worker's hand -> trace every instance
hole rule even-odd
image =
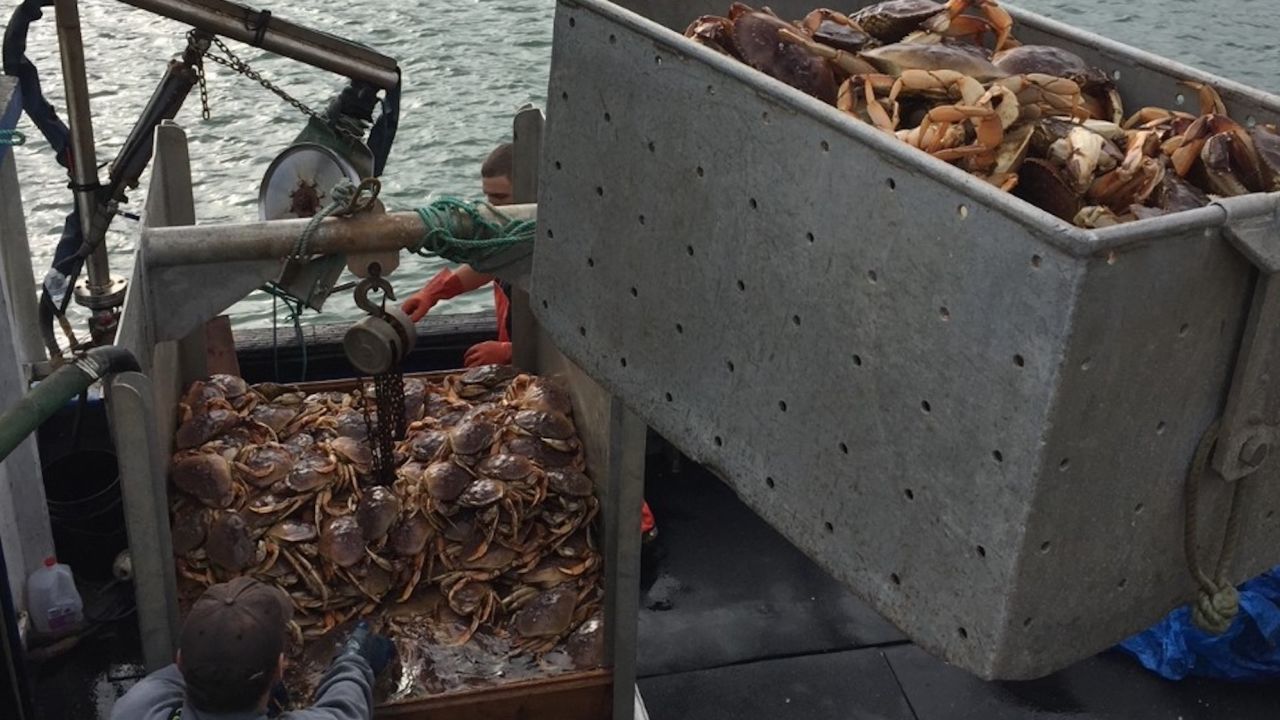
[[[512,357],[512,346],[510,342],[486,341],[474,345],[465,352],[464,359],[464,365],[468,368],[491,364],[510,364]]]
[[[435,276],[420,290],[412,295],[402,304],[401,309],[415,323],[422,319],[440,300],[450,299],[467,291],[461,280],[447,268],[442,270]]]
[[[367,620],[361,620],[348,638],[341,650],[342,655],[353,654],[361,656],[370,666],[375,676],[381,674],[395,654],[395,645],[387,638],[373,633]]]

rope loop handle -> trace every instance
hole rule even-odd
[[[1184,553],[1189,572],[1200,587],[1192,611],[1192,619],[1198,628],[1218,636],[1229,628],[1239,612],[1239,594],[1229,578],[1240,536],[1242,508],[1246,505],[1245,496],[1250,478],[1241,478],[1234,482],[1226,526],[1213,577],[1209,575],[1201,564],[1197,544],[1200,489],[1206,475],[1213,472],[1208,464],[1219,438],[1220,421],[1216,420],[1206,429],[1199,443],[1186,479],[1185,491]]]
[[[25,144],[26,140],[25,134],[21,131],[16,129],[0,129],[0,145],[11,146],[20,146]]]

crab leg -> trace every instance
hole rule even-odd
[[[827,60],[850,75],[859,75],[874,74],[878,72],[876,68],[867,61],[852,53],[836,49],[815,41],[798,32],[785,28],[778,29],[780,40],[800,45],[812,54]]]

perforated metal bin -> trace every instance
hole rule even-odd
[[[600,0],[560,0],[556,14],[533,277],[534,312],[560,348],[676,446],[714,469],[766,520],[931,652],[986,679],[1039,677],[1109,647],[1195,595],[1182,550],[1185,474],[1200,437],[1224,409],[1259,274],[1230,239],[1278,240],[1275,195],[1248,196],[1190,212],[1094,231],[1084,231],[888,137],[773,79],[683,38],[679,33],[696,15],[725,12],[728,2],[627,2],[634,11]],[[1280,114],[1278,98],[1016,10],[1019,40],[1064,45],[1117,76],[1127,108],[1178,104],[1186,77],[1214,81],[1234,117],[1274,123]],[[1280,562],[1280,489],[1273,461],[1256,474],[1231,579],[1241,580]],[[1215,553],[1226,513],[1226,482],[1208,481],[1200,503],[1205,558]],[[801,18],[813,4],[788,0],[769,4],[783,18]],[[726,558],[752,573],[752,557]]]

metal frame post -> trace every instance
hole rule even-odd
[[[157,440],[152,382],[142,373],[129,372],[114,376],[107,385],[107,402],[114,442],[120,465],[121,490],[133,570],[138,619],[145,664],[148,671],[155,670],[173,661],[178,627],[177,591],[169,522],[164,451]]]
[[[537,199],[537,194],[543,119],[542,111],[527,103],[517,113],[513,122],[512,200],[516,203],[534,203]],[[522,282],[512,282],[511,308],[513,364],[518,367],[528,369],[536,364],[538,336],[536,322],[531,308],[526,276]]]

